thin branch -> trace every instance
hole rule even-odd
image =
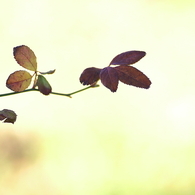
[[[75,94],[81,92],[90,88],[94,88],[99,87],[99,85],[95,85],[93,86],[89,86],[80,90],[67,94],[70,96]]]
[[[74,92],[66,94],[62,93],[52,92],[50,94],[63,96],[70,97],[70,99],[72,95],[83,91],[88,89],[91,88],[99,87],[99,85],[94,85],[96,86],[89,86],[80,90],[78,90]],[[31,89],[27,89],[23,91],[19,92],[13,92],[2,94],[0,94],[0,97],[8,96],[22,93],[33,91],[39,91],[38,89],[32,88]]]
[[[38,91],[38,89],[30,88],[32,89],[27,89],[23,91],[19,92],[13,92],[2,94],[0,94],[0,97],[8,96],[22,93],[32,91]]]

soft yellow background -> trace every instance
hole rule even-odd
[[[118,54],[130,50],[142,50],[147,52],[146,56],[134,66],[145,73],[151,79],[152,83],[150,90],[136,88],[120,83],[118,91],[113,93],[103,86],[74,95],[72,99],[54,95],[44,96],[36,91],[7,97],[1,97],[1,109],[5,108],[14,110],[19,115],[15,124],[0,124],[0,195],[32,195],[36,194],[49,195],[145,195],[191,195],[195,193],[195,124],[194,120],[195,112],[195,26],[195,2],[191,0],[86,0],[79,1],[49,0],[8,0],[1,3],[0,10],[0,78],[1,88],[0,93],[11,92],[5,87],[5,82],[9,74],[17,70],[24,69],[15,62],[13,55],[13,47],[24,44],[30,47],[36,54],[40,71],[47,71],[56,68],[56,74],[46,76],[55,92],[70,93],[83,87],[79,82],[79,76],[84,69],[91,66],[103,68]]]

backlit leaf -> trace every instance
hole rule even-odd
[[[56,69],[45,72],[38,72],[41,74],[52,74],[56,71],[54,70]]]
[[[122,82],[126,84],[131,85],[142,88],[148,89],[150,87],[151,83],[151,82],[147,76],[142,73],[142,72],[135,68],[131,66],[119,66],[115,67],[115,70],[117,70],[119,79]]]
[[[51,86],[44,76],[40,75],[38,75],[38,77],[36,85],[37,85],[40,92],[45,95],[49,95],[50,94],[52,90]]]
[[[31,82],[32,77],[29,73],[29,72],[22,70],[18,71],[17,71],[9,75],[9,76],[6,82],[6,86],[10,89],[16,92],[24,91],[30,84]]]
[[[110,65],[128,65],[133,64],[137,62],[147,54],[143,51],[128,51],[123,53],[122,53],[113,58],[113,59],[110,63]]]
[[[82,73],[80,77],[80,82],[84,85],[92,85],[98,81],[99,80],[99,76],[101,69],[93,67],[92,67],[85,69]]]
[[[118,85],[118,73],[114,68],[110,67],[105,67],[107,68],[102,69],[100,73],[100,79],[103,85],[108,88],[113,92],[116,92]]]
[[[20,45],[22,46],[18,46],[14,48],[14,57],[19,65],[20,65],[25,68],[29,70],[36,71],[37,69],[37,64],[36,57],[33,51],[28,47],[24,45]]]
[[[0,120],[1,120],[5,123],[14,123],[16,120],[17,116],[15,112],[11,110],[6,109],[2,109],[4,110],[0,111]]]

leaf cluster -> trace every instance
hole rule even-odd
[[[151,82],[147,76],[137,69],[132,66],[128,66],[137,62],[147,54],[143,51],[128,51],[123,53],[122,53],[113,58],[109,65],[106,67],[102,69],[93,67],[88,68],[84,70],[80,77],[80,82],[84,85],[94,85],[99,81],[97,80],[101,80],[102,84],[113,92],[117,92],[118,86],[119,81],[120,81],[126,84],[131,85],[138,87],[147,89],[151,86]],[[116,67],[111,67],[111,65],[113,65]]]
[[[14,73],[10,74],[6,82],[6,86],[10,89],[16,92],[20,92],[23,91],[28,88],[32,81],[33,77],[34,77],[34,83],[32,88],[38,87],[38,89],[41,93],[45,95],[49,95],[52,91],[52,87],[51,86],[47,80],[43,75],[48,74],[52,74],[56,71],[54,70],[46,72],[39,72],[37,69],[37,62],[36,57],[33,51],[28,47],[24,45],[22,45],[14,48],[14,52],[13,52],[15,60],[16,60],[19,65],[26,69],[35,72],[31,75],[28,71],[24,70],[15,71]]]

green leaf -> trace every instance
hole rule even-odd
[[[49,95],[50,94],[52,90],[51,86],[44,76],[40,75],[38,75],[38,77],[37,81],[36,86],[38,86],[39,91],[43,94],[45,95]]]

